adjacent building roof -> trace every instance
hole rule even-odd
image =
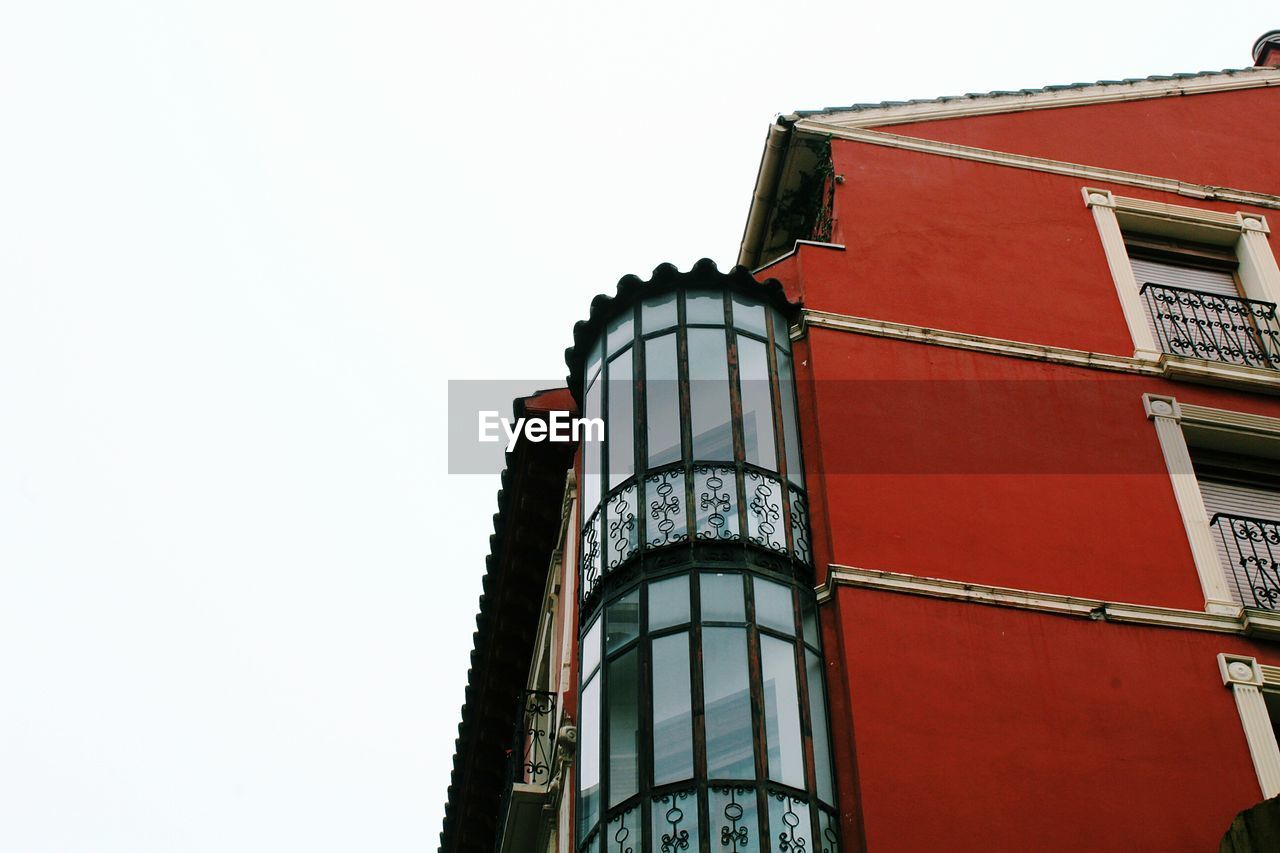
[[[506,755],[512,743],[519,692],[525,689],[549,564],[560,533],[562,498],[576,445],[569,442],[530,442],[522,438],[506,457],[483,582],[452,771],[440,841],[440,851],[492,853],[498,829],[498,808],[503,787],[508,784]],[[537,417],[553,411],[575,411],[568,389],[553,389],[514,401],[515,417]],[[438,566],[432,570],[449,573],[454,567]]]

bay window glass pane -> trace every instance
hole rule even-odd
[[[784,448],[789,480],[803,487],[803,471],[801,465],[799,440],[797,424],[796,399],[791,356],[779,351],[777,355],[780,402],[783,426]]]
[[[634,319],[633,310],[629,309],[621,315],[615,318],[608,324],[607,339],[607,348],[609,356],[614,354],[634,339]]]
[[[676,334],[672,333],[645,341],[645,385],[648,438],[647,450],[649,468],[680,460],[681,456],[680,407],[677,366]]]
[[[600,814],[600,678],[594,678],[583,688],[580,733],[580,754],[579,785],[580,797],[579,820],[579,835],[584,836],[598,821]]]
[[[601,624],[600,620],[596,620],[590,628],[584,638],[581,650],[581,678],[590,678],[600,661],[601,650],[600,643]]]
[[[615,487],[634,473],[634,392],[632,363],[633,349],[628,349],[609,362],[607,374],[608,386],[608,418],[606,423],[609,469],[609,489]]]
[[[603,363],[603,354],[604,340],[602,335],[601,337],[592,348],[589,354],[586,368],[585,379],[588,384],[594,381],[600,370]]]
[[[688,329],[691,425],[694,459],[700,461],[733,460],[733,440],[730,416],[728,369],[725,333],[718,329]]]
[[[769,794],[769,807],[770,835],[774,842],[772,849],[780,851],[800,851],[813,849],[810,844],[811,828],[808,803],[780,792],[774,792]]]
[[[819,644],[816,604],[809,595],[801,595],[801,604],[803,632],[805,642],[815,647]]]
[[[642,307],[642,330],[644,334],[649,334],[665,328],[673,327],[677,323],[676,292],[651,298],[645,301]]]
[[[778,311],[772,311],[774,342],[775,346],[789,353],[791,348],[790,335],[790,328],[785,318]]]
[[[765,337],[767,333],[765,325],[765,309],[763,305],[749,301],[738,295],[733,295],[732,300],[733,323],[736,328]]]
[[[689,636],[686,631],[656,638],[652,642],[652,664],[653,762],[654,784],[659,785],[691,777],[693,773],[692,728],[692,712],[689,653]]]
[[[768,844],[762,845],[759,833],[756,792],[754,788],[743,786],[718,786],[712,785],[709,790],[709,809],[711,836],[713,842],[719,838],[720,846],[715,849],[730,853],[755,853],[760,849],[769,850]]]
[[[594,440],[584,440],[582,444],[583,494],[582,513],[583,517],[589,517],[596,507],[601,496],[602,442]],[[588,419],[597,419],[602,417],[602,395],[604,382],[597,380],[589,386],[585,396],[584,409],[584,417]],[[584,436],[596,436],[596,430],[586,430]]]
[[[757,340],[739,336],[738,343],[741,399],[745,461],[772,470],[777,470],[772,400],[772,391],[769,379],[767,345]]]
[[[768,636],[760,635],[760,649],[769,779],[799,788],[805,787],[803,752],[800,726],[799,703],[793,644]]]
[[[715,324],[723,326],[725,321],[723,298],[722,294],[718,292],[687,292],[686,297],[686,324]]]
[[[608,606],[606,614],[606,653],[611,653],[637,637],[639,632],[639,589],[635,589]]]
[[[704,573],[699,576],[702,621],[722,621],[745,622],[745,610],[742,575],[738,574],[722,574]]]
[[[636,793],[639,788],[639,758],[640,736],[639,713],[640,686],[639,681],[638,650],[633,648],[609,662],[607,666],[607,704],[609,767],[609,807],[614,806]]]
[[[792,604],[791,588],[756,577],[753,581],[754,590],[755,616],[757,624],[791,635],[795,634],[795,619]]]
[[[834,804],[833,793],[831,760],[828,733],[823,672],[820,658],[812,652],[806,652],[806,675],[808,687],[810,716],[812,723],[812,736],[818,797],[825,803]]]
[[[648,629],[652,631],[689,622],[690,612],[689,589],[689,579],[686,574],[664,580],[651,583],[647,585],[648,601]]]
[[[649,849],[655,853],[682,853],[707,849],[700,846],[698,797],[695,789],[673,792],[653,796],[651,804],[651,843]],[[621,853],[626,853],[625,847]]]
[[[702,631],[704,712],[708,775],[712,779],[749,779],[755,777],[747,651],[746,628],[708,627]]]

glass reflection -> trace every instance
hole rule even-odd
[[[634,394],[632,361],[633,349],[628,349],[608,364],[608,415],[606,432],[609,464],[609,489],[613,488],[634,474]]]
[[[769,377],[767,347],[763,342],[739,336],[738,344],[744,451],[744,457],[746,462],[773,470],[777,468],[772,399],[772,391]]]
[[[719,329],[688,329],[691,426],[694,458],[700,461],[733,460],[733,440],[730,410],[727,355],[725,333]]]
[[[639,703],[640,695],[638,653],[636,649],[631,649],[608,663],[607,694],[609,762],[609,807],[616,805],[639,791],[639,750],[640,742]]]
[[[646,414],[648,429],[648,466],[655,467],[681,459],[680,410],[677,364],[676,335],[672,333],[647,340],[645,344],[645,368]]]
[[[653,689],[652,693],[653,735],[653,762],[654,784],[658,785],[691,777],[693,772],[692,729],[692,703],[690,689],[689,639],[687,631],[656,638],[652,642]]]
[[[803,753],[800,725],[794,647],[791,643],[761,634],[760,648],[766,740],[768,751],[768,778],[798,788],[805,788]]]
[[[755,777],[747,653],[746,630],[742,628],[708,627],[703,630],[703,677],[705,734],[708,778],[747,779]]]

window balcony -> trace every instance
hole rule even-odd
[[[550,801],[552,779],[556,777],[555,757],[557,722],[555,692],[525,690],[521,694],[517,709],[515,729],[508,758],[509,783],[505,786],[499,813],[502,824],[499,852],[541,848],[550,831],[550,825],[544,817],[544,808]],[[535,838],[539,843],[530,847]]]
[[[1146,282],[1141,289],[1161,349],[1169,354],[1244,366],[1280,370],[1280,324],[1274,303]]]
[[[1274,611],[1280,609],[1280,521],[1217,512],[1209,523],[1219,532],[1224,550],[1228,577],[1233,579],[1242,604],[1246,607],[1254,607]]]

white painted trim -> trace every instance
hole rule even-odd
[[[791,336],[793,340],[799,339],[811,327],[934,345],[1079,367],[1168,378],[1183,378],[1195,381],[1280,394],[1280,371],[1187,358],[1163,353],[1156,363],[1145,359],[1022,342],[1013,340],[813,310],[804,308]]]
[[[836,125],[807,119],[797,123],[797,130],[851,141],[996,165],[1070,176],[1086,180],[1138,187],[1200,199],[1210,199],[1272,209],[1280,209],[1280,196],[1265,193],[1186,182],[1176,179],[1092,166],[898,135],[882,131],[843,128]]]
[[[1217,656],[1220,671],[1224,684],[1232,690],[1250,753],[1264,799],[1280,795],[1280,751],[1261,690],[1265,682],[1261,667],[1253,657],[1222,653]]]
[[[753,276],[765,270],[769,267],[797,254],[802,246],[845,251],[845,245],[811,240],[797,239],[789,251],[772,259],[751,271]]]
[[[1134,345],[1134,358],[1156,362],[1160,356],[1160,347],[1153,337],[1148,322],[1116,212],[1116,200],[1111,191],[1086,188],[1082,189],[1086,205],[1091,209],[1112,277],[1119,302]]]
[[[858,128],[888,123],[922,122],[968,116],[1057,108],[1249,89],[1280,85],[1280,72],[1272,68],[1250,68],[1230,73],[1216,74],[1184,79],[1152,80],[1025,93],[992,94],[947,101],[894,105],[845,111],[833,110],[823,115],[826,121],[839,127]]]
[[[1153,421],[1163,454],[1205,599],[1206,612],[1230,615],[1239,615],[1242,609],[1231,600],[1226,576],[1212,537],[1207,514],[1186,441],[1180,424],[1181,411],[1175,398],[1144,393],[1143,403],[1147,418]]]
[[[847,586],[995,606],[1007,607],[1124,624],[1136,624],[1233,634],[1245,634],[1245,626],[1241,616],[1130,603],[1116,602],[1037,591],[988,585],[831,564],[825,584],[817,588],[817,598],[822,602],[829,600],[838,586]]]

